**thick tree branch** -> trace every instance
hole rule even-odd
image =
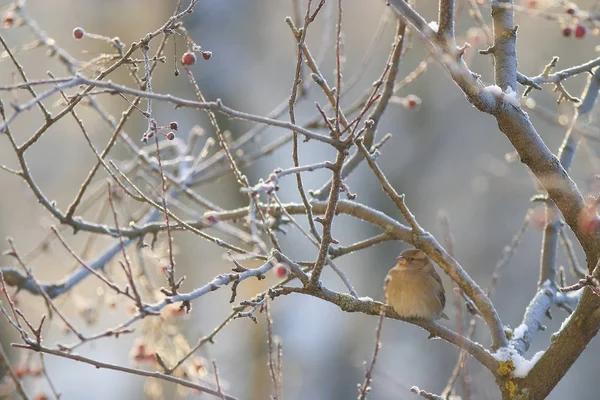
[[[490,50],[494,58],[495,83],[505,92],[510,87],[515,94],[518,91],[517,80],[516,32],[517,28],[514,23],[514,11],[512,5],[514,0],[494,0],[491,2],[492,10],[493,26],[494,44]]]
[[[446,40],[450,43],[454,43],[454,36],[455,2],[454,0],[439,0],[438,13],[438,34],[444,36]]]

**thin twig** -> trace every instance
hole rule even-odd
[[[384,317],[383,313],[380,317],[376,328],[375,345],[372,358],[370,363],[366,370],[365,375],[365,380],[363,384],[359,387],[358,391],[359,393],[358,400],[366,400],[368,393],[370,393],[371,389],[373,371],[377,358],[380,349],[382,345],[381,340],[381,334]]]

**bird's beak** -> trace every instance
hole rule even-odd
[[[399,265],[404,265],[408,262],[407,261],[404,257],[400,255],[401,256],[396,257],[396,260]]]

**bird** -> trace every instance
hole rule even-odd
[[[430,258],[422,251],[418,249],[409,249],[404,251],[396,258],[397,263],[387,274],[384,285],[385,303],[392,307],[396,313],[405,318],[415,318],[433,321],[441,318],[449,319],[443,311],[446,303],[445,291],[440,276],[436,271]]]

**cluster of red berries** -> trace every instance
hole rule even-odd
[[[564,37],[569,37],[573,34],[575,38],[583,38],[586,34],[586,27],[576,20],[576,26],[571,26],[567,25],[562,28],[562,33]],[[565,13],[573,17],[577,17],[579,10],[576,5],[572,3],[566,4]],[[537,0],[528,0],[526,4],[528,9],[534,9],[538,8],[539,4]]]
[[[172,141],[175,137],[175,133],[173,131],[178,131],[178,123],[174,121],[167,126],[158,126],[154,125],[154,129],[149,130],[143,134],[141,141],[147,143],[148,139],[153,137],[155,131],[162,135],[167,139]]]
[[[586,33],[586,29],[584,25],[578,24],[579,25],[575,26],[574,32],[574,36],[577,38],[583,38]],[[570,37],[573,32],[573,28],[569,26],[567,26],[562,29],[562,35],[566,37]]]
[[[574,33],[575,38],[583,38],[586,33],[586,28],[581,23],[577,23],[576,27],[567,26],[563,27],[562,32],[563,36],[570,37]],[[573,16],[577,16],[578,10],[575,6],[571,6],[566,9],[566,14]]]

